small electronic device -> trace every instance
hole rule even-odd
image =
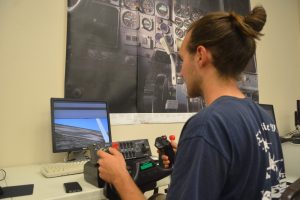
[[[82,191],[82,189],[78,182],[67,182],[69,183],[64,183],[64,187],[67,194],[68,193],[78,192]]]
[[[155,141],[155,146],[159,151],[159,164],[162,168],[163,166],[163,162],[161,156],[163,155],[167,155],[170,161],[169,167],[171,168],[174,163],[175,159],[175,154],[171,145],[170,141],[168,140],[166,135],[162,135],[164,136],[157,137]],[[175,136],[171,135],[170,138],[170,140],[174,140],[175,138]]]
[[[97,143],[111,143],[111,136],[109,115],[108,106],[106,102],[98,100],[64,99],[66,98],[51,98],[51,116],[52,138],[53,153],[60,152],[70,152],[81,151],[85,149],[90,145]]]
[[[24,185],[18,185],[10,186],[0,187],[0,199],[6,199],[15,197],[31,195],[33,194],[34,184],[28,184]]]

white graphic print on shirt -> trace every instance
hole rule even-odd
[[[258,130],[256,134],[256,138],[258,143],[258,145],[262,151],[268,155],[269,161],[268,166],[266,170],[265,183],[267,184],[262,192],[262,200],[276,199],[281,197],[282,192],[286,189],[286,185],[285,174],[282,170],[283,170],[283,158],[276,160],[275,156],[270,150],[272,143],[269,142],[271,141],[267,141],[267,138],[263,137],[263,136],[262,132],[266,134],[277,134],[276,131],[276,125],[274,124],[268,124],[262,123],[261,126],[261,130]],[[272,182],[272,177],[277,177],[277,179],[276,183]],[[270,186],[272,187],[268,187],[268,185]]]

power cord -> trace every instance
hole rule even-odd
[[[5,179],[6,177],[6,171],[4,169],[0,169],[0,171],[2,175],[2,178],[1,176],[0,181],[3,181],[4,180],[7,186],[7,184]],[[3,193],[3,190],[1,186],[0,187],[0,197]]]
[[[5,183],[5,187],[9,186],[8,185],[6,179],[6,174],[7,174],[5,170],[4,169],[0,169],[1,174],[0,172],[1,175],[2,173],[2,177],[0,177],[0,181],[4,181]],[[2,195],[4,191],[3,190],[3,185],[1,189]],[[10,198],[8,199],[13,200],[13,198]]]
[[[5,180],[6,176],[6,171],[4,169],[0,169],[2,176],[0,179],[0,181],[1,181]]]

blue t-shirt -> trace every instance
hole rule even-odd
[[[258,105],[249,99],[239,99],[234,97],[224,96],[214,101],[213,103],[188,120],[182,131],[179,141],[175,164],[174,164],[170,187],[167,196],[167,200],[211,200],[220,199],[224,200],[265,199],[274,199],[279,198],[286,187],[284,165],[281,145],[277,129],[274,122],[269,114]]]

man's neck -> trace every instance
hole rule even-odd
[[[236,80],[232,79],[212,78],[210,76],[210,80],[207,81],[205,86],[204,84],[203,87],[203,93],[204,99],[207,105],[209,105],[217,99],[222,96],[230,96],[238,98],[245,98],[245,96],[240,90],[237,84]]]

